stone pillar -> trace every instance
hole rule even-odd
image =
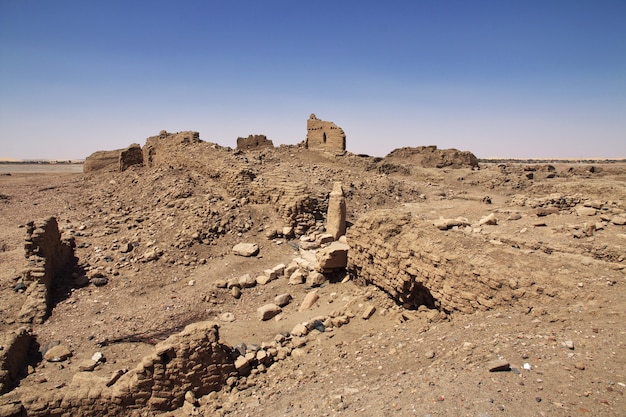
[[[335,240],[346,233],[346,203],[341,182],[334,182],[333,189],[330,193],[327,216],[327,223],[326,227],[327,233],[331,234]]]

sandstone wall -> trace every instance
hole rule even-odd
[[[519,256],[514,249],[491,244],[478,235],[457,230],[439,231],[431,223],[418,219],[407,212],[389,211],[384,210],[370,213],[362,217],[349,229],[346,235],[350,246],[348,264],[348,272],[362,285],[372,284],[382,289],[400,303],[413,308],[423,305],[448,312],[457,311],[468,313],[478,310],[488,310],[498,305],[509,304],[514,300],[532,292],[530,288],[541,273],[535,269],[529,260]]]
[[[23,281],[27,285],[26,294],[27,298],[18,316],[17,320],[22,323],[43,323],[49,314],[52,307],[51,293],[54,287],[60,283],[69,273],[67,269],[75,263],[74,252],[75,244],[73,238],[63,239],[59,231],[57,221],[54,216],[40,222],[31,222],[27,224],[27,234],[25,244],[25,254],[28,265],[23,274]]]
[[[266,135],[250,135],[246,138],[241,137],[237,138],[237,149],[244,150],[258,149],[267,148],[273,148],[274,146],[272,141],[267,139]]]
[[[341,153],[346,150],[346,136],[343,130],[332,122],[320,120],[312,113],[310,117],[307,121],[307,128],[306,147],[309,149],[323,150],[332,152]]]
[[[228,378],[238,376],[229,348],[219,342],[218,325],[208,322],[199,322],[188,326],[180,333],[172,336],[157,345],[153,353],[145,357],[138,366],[120,376],[121,371],[109,376],[101,376],[96,373],[86,372],[78,372],[68,386],[54,391],[43,392],[31,397],[20,398],[23,414],[32,417],[89,416],[113,416],[128,415],[134,410],[147,408],[156,412],[175,409],[182,406],[187,391],[191,391],[198,397],[220,390],[226,383]]]

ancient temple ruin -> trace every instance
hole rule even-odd
[[[341,153],[346,150],[346,136],[342,128],[339,127],[332,122],[319,119],[312,113],[307,121],[307,130],[306,147],[309,149],[314,149],[332,152]]]

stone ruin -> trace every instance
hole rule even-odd
[[[104,170],[111,171],[117,171],[122,172],[132,166],[143,164],[143,157],[142,150],[139,144],[131,144],[128,148],[109,151],[99,151],[95,152],[86,158],[83,167],[83,171],[86,173]]]
[[[193,131],[187,131],[172,133],[162,130],[158,135],[147,138],[146,142],[142,150],[144,165],[150,167],[164,163],[172,156],[167,153],[169,152],[158,152],[159,144],[164,141],[175,143],[184,144],[199,143],[203,141],[200,138],[199,132]]]
[[[510,247],[486,244],[483,237],[457,230],[433,233],[435,227],[432,222],[421,220],[409,212],[382,210],[363,215],[348,231],[346,236],[350,246],[347,270],[362,285],[375,285],[387,293],[399,303],[409,308],[424,306],[447,312],[471,313],[477,310],[488,310],[500,305],[509,305],[516,299],[540,292],[540,288],[532,288],[535,281],[549,282],[550,278],[537,279],[543,272],[531,266],[535,260],[519,256],[519,252]],[[476,247],[485,247],[480,253],[476,253]],[[526,273],[532,270],[534,275]]]
[[[22,280],[26,287],[26,294],[27,298],[19,314],[18,321],[22,323],[31,323],[42,324],[48,316],[52,308],[52,290],[62,285],[64,276],[70,275],[70,270],[75,264],[74,250],[75,244],[73,238],[63,238],[59,231],[56,217],[51,217],[41,222],[31,222],[26,225],[27,233],[25,245],[25,250],[28,266],[22,274]]]
[[[393,150],[385,158],[385,160],[404,160],[409,163],[421,166],[425,168],[462,168],[467,167],[476,168],[479,166],[477,157],[472,153],[468,151],[460,151],[456,149],[439,149],[434,145],[430,146],[406,147]]]
[[[250,135],[246,138],[241,137],[237,138],[237,150],[248,150],[268,148],[273,148],[274,146],[272,141],[267,139],[266,135]]]
[[[31,345],[35,342],[29,325],[43,323],[49,315],[53,307],[53,292],[64,285],[64,278],[71,275],[71,270],[75,265],[74,249],[75,245],[73,238],[63,238],[59,231],[56,218],[51,217],[43,221],[28,223],[26,227],[25,254],[27,265],[21,275],[22,281],[25,291],[26,299],[15,320],[24,326],[1,337],[0,344],[0,389],[0,394],[7,392],[17,384],[25,366]]]
[[[342,128],[339,127],[332,122],[319,119],[312,113],[307,121],[307,135],[305,144],[308,149],[321,150],[333,153],[343,154],[346,150],[346,136]]]

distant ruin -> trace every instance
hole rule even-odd
[[[139,144],[132,144],[126,148],[109,151],[97,151],[87,157],[84,162],[83,171],[86,173],[103,170],[123,172],[131,166],[143,164],[143,159],[142,150]]]
[[[308,149],[321,150],[332,152],[341,153],[345,152],[346,148],[346,136],[342,128],[339,127],[332,122],[318,119],[315,114],[311,114],[307,122],[307,129],[306,146]]]
[[[267,139],[266,135],[250,135],[246,138],[240,137],[237,138],[237,150],[246,150],[268,148],[273,148],[274,146],[272,141]]]

